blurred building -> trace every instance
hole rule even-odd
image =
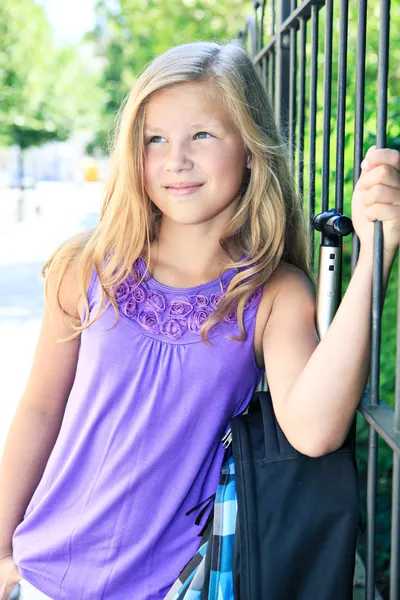
[[[108,158],[100,156],[90,157],[86,151],[86,146],[90,140],[90,136],[84,135],[76,136],[64,142],[50,142],[40,147],[32,147],[24,151],[25,176],[41,181],[104,181],[108,174]],[[18,167],[18,147],[0,148],[0,188],[10,187],[16,178]]]

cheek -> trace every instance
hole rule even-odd
[[[243,179],[245,170],[244,153],[236,151],[222,153],[218,152],[208,157],[208,160],[210,171],[215,178],[219,180],[223,180],[225,185],[233,189],[239,187]]]

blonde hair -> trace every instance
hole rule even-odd
[[[171,48],[151,62],[138,79],[120,108],[112,140],[111,171],[107,184],[99,223],[95,229],[70,240],[54,253],[42,268],[43,275],[48,276],[53,270],[58,273],[57,295],[58,303],[61,282],[66,269],[73,259],[77,259],[79,283],[86,308],[83,322],[75,322],[75,331],[67,340],[73,338],[99,318],[102,310],[112,304],[118,321],[119,311],[115,296],[116,287],[127,277],[139,256],[143,254],[149,267],[151,242],[157,238],[160,214],[145,191],[143,162],[144,148],[143,134],[146,102],[158,90],[188,82],[199,81],[214,82],[217,93],[221,94],[242,137],[247,151],[251,158],[251,170],[247,170],[243,182],[238,210],[229,223],[220,243],[230,257],[233,248],[247,260],[228,262],[226,268],[241,268],[231,281],[222,302],[203,325],[201,335],[205,342],[210,329],[234,309],[237,313],[241,336],[233,339],[242,340],[246,336],[243,321],[244,306],[252,293],[267,281],[280,262],[288,262],[300,268],[313,281],[307,226],[287,154],[287,145],[279,133],[272,106],[263,83],[248,54],[240,43],[193,42]],[[101,286],[102,296],[99,310],[95,318],[90,319],[87,290],[93,268],[97,273]]]

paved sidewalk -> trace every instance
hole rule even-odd
[[[0,405],[0,454],[15,410],[24,389],[28,378],[43,311],[43,284],[40,272],[45,261],[59,245],[74,234],[93,226],[97,223],[102,194],[102,186],[97,184],[69,184],[47,183],[42,185],[37,196],[41,210],[39,216],[32,208],[32,202],[28,207],[26,221],[16,224],[12,195],[5,199],[4,190],[0,190],[0,378],[2,390],[1,396],[3,400]]]

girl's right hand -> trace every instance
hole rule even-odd
[[[12,555],[4,557],[0,561],[0,600],[9,600],[10,595],[13,590],[22,578],[13,559]]]

